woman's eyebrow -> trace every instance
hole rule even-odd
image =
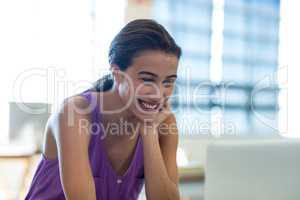
[[[145,71],[141,71],[137,74],[142,75],[151,75],[152,76],[157,77],[159,76],[151,72]]]
[[[170,75],[165,78],[175,78],[176,80],[177,76],[178,75],[173,74],[175,75]]]
[[[141,71],[137,74],[142,75],[150,75],[156,77],[157,77],[159,76],[151,72],[145,71]],[[175,74],[171,75],[170,75],[165,78],[177,78],[177,75]]]

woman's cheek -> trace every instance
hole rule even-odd
[[[120,84],[119,89],[119,94],[121,98],[126,105],[127,103],[128,105],[128,101],[132,101],[132,98],[129,97],[132,97],[133,93],[133,92],[130,87],[130,86],[127,82],[123,82],[125,83]],[[129,103],[130,105],[132,102]]]

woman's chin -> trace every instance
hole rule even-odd
[[[139,120],[144,122],[153,120],[154,118],[155,120],[155,115],[158,113],[148,112],[144,112],[139,110],[135,110],[134,113],[134,114]]]

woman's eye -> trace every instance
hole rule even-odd
[[[173,80],[167,80],[162,83],[167,87],[169,87],[173,86],[174,82],[176,81]]]
[[[148,83],[149,82],[154,82],[154,80],[152,79],[142,78],[143,81]]]

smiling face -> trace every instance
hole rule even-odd
[[[140,119],[144,119],[153,118],[163,106],[164,104],[172,94],[175,82],[177,76],[178,60],[176,56],[164,52],[151,50],[153,51],[145,51],[133,59],[132,65],[128,67],[125,71],[117,75],[117,88],[122,102],[128,105],[128,111],[132,112],[137,117]]]

